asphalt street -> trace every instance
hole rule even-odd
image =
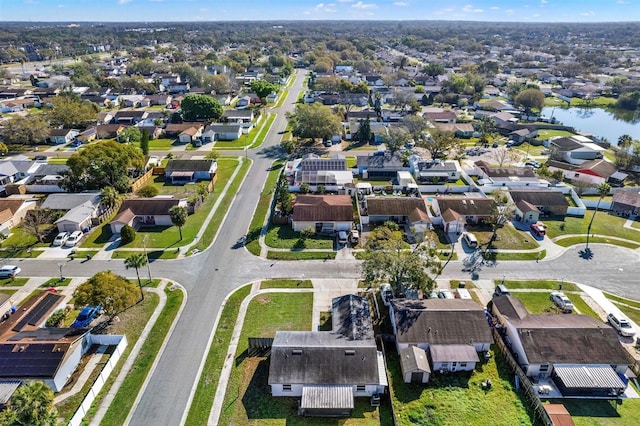
[[[246,233],[271,163],[279,154],[280,132],[286,128],[285,112],[293,110],[297,95],[302,88],[304,73],[299,73],[282,108],[275,109],[277,117],[262,147],[248,152],[253,164],[212,246],[199,254],[179,260],[155,261],[150,265],[153,277],[162,277],[179,282],[187,291],[186,306],[174,330],[134,413],[130,425],[179,425],[182,419],[192,387],[198,380],[197,374],[222,301],[229,292],[243,284],[258,279],[287,277],[296,278],[359,278],[358,262],[353,260],[308,261],[301,262],[271,261],[253,256],[237,243]],[[479,273],[480,279],[520,279],[547,278],[578,282],[640,300],[640,252],[604,245],[592,245],[592,259],[581,258],[578,248],[571,248],[558,258],[539,262],[498,262],[495,266],[483,268]],[[123,261],[75,260],[64,262],[63,275],[71,277],[88,277],[100,270],[110,270],[126,276],[132,273],[124,268]],[[17,261],[25,276],[59,276],[58,261],[33,259]],[[462,271],[462,263],[457,261],[446,265],[443,276],[453,279],[470,279],[469,274]]]

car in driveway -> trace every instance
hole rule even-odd
[[[440,289],[438,293],[438,298],[445,299],[454,299],[454,296],[450,289]]]
[[[530,225],[530,229],[532,234],[536,237],[542,238],[545,236],[546,232],[546,226],[539,222],[537,222]]]
[[[550,299],[554,304],[556,306],[561,310],[566,313],[570,313],[574,310],[574,306],[568,297],[564,293],[556,291],[552,291],[550,295]]]
[[[535,169],[537,169],[541,167],[541,164],[538,162],[534,160],[529,160],[524,163],[525,166],[530,166]]]
[[[15,277],[19,272],[20,274],[21,270],[18,266],[12,265],[5,265],[1,267],[0,268],[0,278],[10,278]]]
[[[72,247],[76,245],[80,240],[84,234],[80,231],[73,231],[69,236],[66,241],[65,240],[64,246],[68,247]]]
[[[68,232],[60,232],[55,238],[52,244],[54,246],[63,246],[66,242],[70,235],[70,233]]]
[[[627,319],[622,316],[613,313],[609,313],[607,317],[607,321],[613,328],[617,330],[619,334],[625,337],[631,337],[635,336],[635,331],[631,324]]]
[[[99,305],[97,306],[88,306],[84,307],[76,318],[76,319],[71,325],[72,328],[80,328],[87,327],[100,313],[103,306]]]

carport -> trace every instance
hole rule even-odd
[[[353,387],[348,385],[309,385],[302,388],[302,396],[299,408],[299,414],[305,416],[336,417],[349,417],[354,407]]]
[[[567,366],[554,366],[553,379],[563,396],[580,396],[603,397],[616,397],[625,392],[626,385],[614,369],[609,366],[581,365]]]

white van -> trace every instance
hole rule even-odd
[[[467,232],[465,233],[464,233],[462,238],[465,243],[466,243],[468,247],[474,249],[478,247],[478,241],[474,234],[472,233]]]
[[[348,241],[346,231],[339,231],[338,234],[338,243],[342,245],[346,245]]]

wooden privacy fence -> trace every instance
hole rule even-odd
[[[153,169],[151,169],[148,171],[143,175],[131,184],[130,191],[132,192],[136,192],[142,187],[148,183],[148,181],[152,179],[153,175]]]
[[[264,338],[248,337],[248,356],[265,356],[270,353],[274,338]]]

